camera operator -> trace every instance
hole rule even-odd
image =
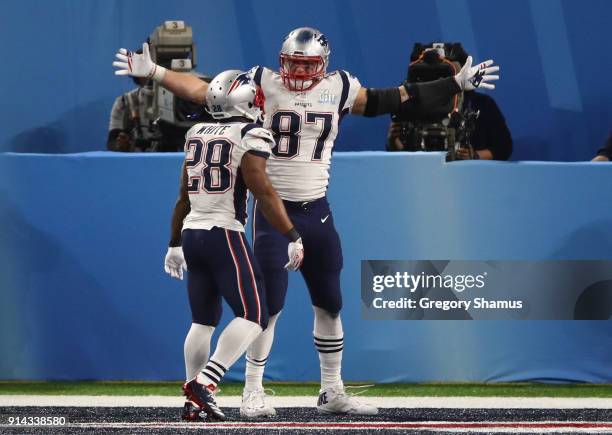
[[[195,123],[213,120],[209,114],[204,111],[204,107],[177,97],[167,90],[147,78],[131,77],[139,87],[117,98],[111,112],[107,148],[112,151],[135,152],[174,152],[183,150],[185,134]],[[152,59],[163,67],[174,71],[187,72],[206,82],[210,82],[210,78],[195,71],[197,57],[192,28],[181,21],[166,21],[161,25],[156,27],[146,41],[150,44]],[[135,54],[142,54],[142,50],[138,50]]]
[[[591,161],[597,161],[608,162],[612,160],[612,132],[608,137],[603,147],[598,150],[596,156]]]
[[[151,112],[146,109],[151,106],[152,94],[152,89],[150,85],[150,80],[142,78],[134,78],[134,82],[138,85],[138,88],[132,90],[116,98],[111,110],[109,125],[109,132],[107,140],[107,149],[111,151],[130,152],[141,152],[150,149],[155,134]]]
[[[388,151],[453,150],[452,160],[484,159],[489,160],[508,160],[512,152],[512,138],[502,113],[492,97],[476,91],[463,92],[462,98],[450,103],[447,107],[430,111],[430,115],[420,120],[420,124],[414,122],[414,113],[403,113],[393,116],[387,135],[387,147]],[[468,56],[459,43],[432,43],[430,48],[415,44],[408,72],[408,80],[411,81],[411,71],[416,76],[424,76],[426,80],[433,80],[448,65],[455,63],[460,68],[465,62]],[[416,124],[425,131],[429,125],[434,133],[424,137],[421,131],[415,132]],[[426,138],[436,145],[423,147]],[[412,66],[420,62],[419,72]],[[441,116],[446,119],[440,120],[440,112],[446,112]],[[422,142],[419,148],[418,143],[420,137]],[[442,144],[443,140],[447,142],[444,148]],[[431,70],[427,70],[427,65],[431,65]],[[455,143],[460,144],[456,149]]]
[[[469,110],[479,113],[471,139],[472,150],[465,147],[460,147],[456,152],[455,158],[461,160],[473,159],[496,160],[508,160],[512,152],[512,138],[504,117],[494,99],[490,96],[483,93],[472,91],[464,92],[463,108]]]

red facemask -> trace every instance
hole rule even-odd
[[[280,74],[284,84],[290,91],[305,91],[310,89],[316,85],[325,74],[325,66],[323,58],[319,56],[309,56],[280,54]]]

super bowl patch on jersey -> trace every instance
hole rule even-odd
[[[322,104],[330,104],[335,105],[337,102],[337,95],[331,93],[330,89],[323,89],[320,94],[318,102]]]

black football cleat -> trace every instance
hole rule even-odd
[[[183,391],[188,400],[194,402],[207,416],[206,421],[225,421],[226,417],[225,415],[216,404],[212,385],[209,387],[199,383],[194,379],[183,385]]]
[[[202,410],[191,401],[185,401],[184,407],[183,407],[181,415],[181,420],[191,422],[204,422],[205,420],[201,415]]]

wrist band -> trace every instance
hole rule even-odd
[[[294,242],[298,240],[301,237],[295,228],[294,226],[293,228],[284,234],[284,235],[290,242]]]
[[[162,81],[164,77],[167,69],[159,65],[155,65],[154,69],[150,77],[152,79],[156,82],[158,82],[158,83]]]

